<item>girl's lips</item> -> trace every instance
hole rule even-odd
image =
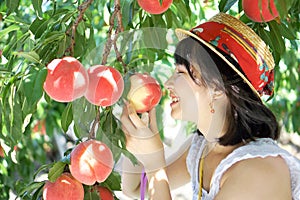
[[[172,101],[170,105],[172,106],[173,105],[179,102],[180,100],[181,99],[173,94],[170,94],[171,99]]]

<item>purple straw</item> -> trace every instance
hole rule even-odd
[[[140,190],[141,196],[141,200],[144,200],[145,196],[146,188],[148,179],[147,181],[147,177],[146,174],[143,168],[141,175],[141,181]]]

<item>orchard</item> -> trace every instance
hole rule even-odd
[[[300,0],[222,0],[218,1],[206,0],[119,0],[97,1],[89,0],[69,1],[7,0],[0,3],[0,199],[102,199],[107,200],[123,198],[120,172],[122,159],[129,158],[133,164],[137,164],[137,160],[126,148],[126,139],[119,119],[125,101],[131,103],[140,116],[155,107],[159,132],[163,141],[168,142],[165,129],[168,128],[165,119],[170,117],[166,107],[170,100],[163,84],[174,70],[174,48],[178,41],[174,32],[176,28],[190,29],[218,12],[225,12],[238,18],[254,30],[270,47],[275,60],[275,97],[266,102],[276,115],[285,131],[300,134],[300,98],[299,75],[300,71],[299,56]],[[193,125],[187,124],[184,128],[189,129]]]

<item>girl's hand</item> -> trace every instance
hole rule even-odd
[[[126,142],[127,150],[134,154],[139,161],[145,166],[145,170],[149,172],[155,170],[165,167],[164,148],[163,144],[161,140],[156,121],[156,113],[154,108],[148,113],[143,113],[141,119],[137,114],[133,106],[126,102],[121,116],[122,128],[126,136]]]

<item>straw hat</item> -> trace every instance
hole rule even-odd
[[[208,47],[225,61],[232,69],[236,71],[250,87],[254,92],[260,96],[265,95],[270,95],[273,93],[274,83],[273,85],[274,77],[274,60],[268,47],[260,37],[248,26],[233,16],[223,13],[219,13],[213,17],[208,21],[193,28],[189,31],[181,29],[176,29],[175,32],[180,40],[190,36],[195,38]],[[219,52],[222,51],[229,55],[237,61],[241,67],[242,71],[239,70]]]

